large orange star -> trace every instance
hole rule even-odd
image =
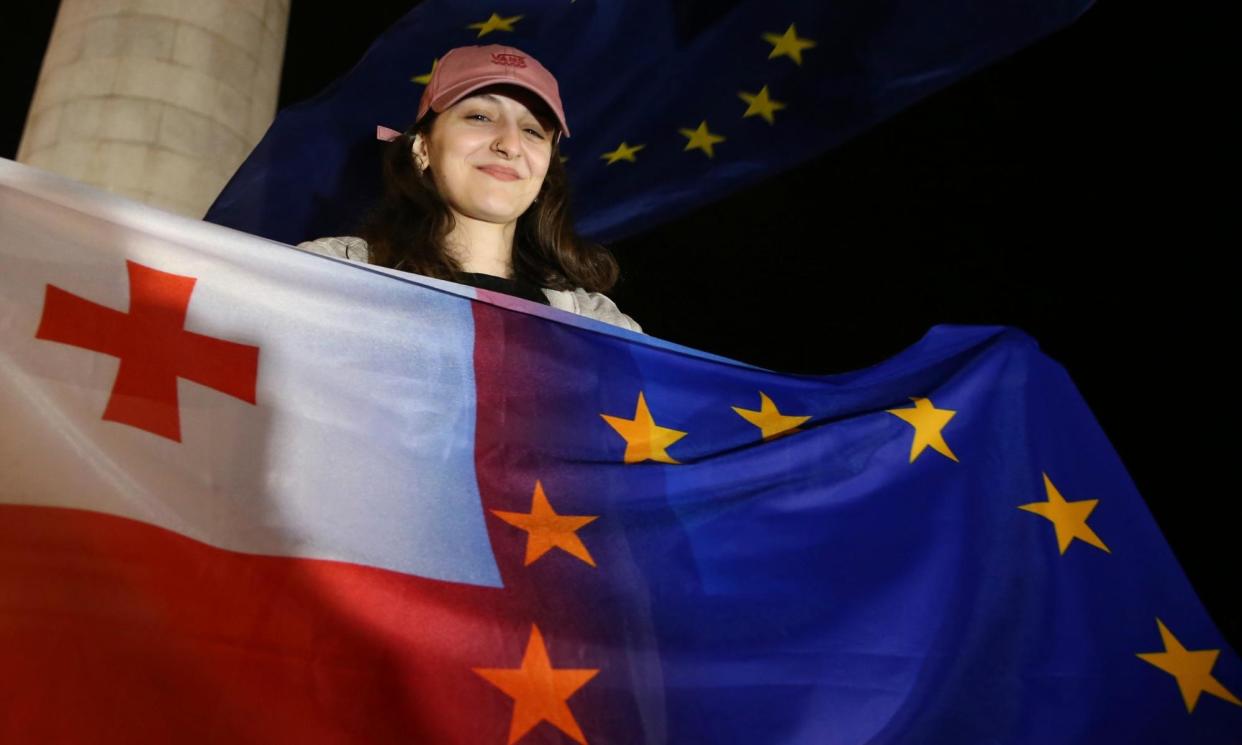
[[[1060,552],[1063,556],[1073,540],[1077,539],[1102,550],[1107,553],[1111,552],[1086,521],[1098,503],[1097,499],[1080,500],[1071,502],[1066,500],[1044,472],[1043,479],[1048,501],[1020,505],[1019,509],[1040,515],[1053,523]]]
[[[916,405],[912,408],[886,410],[914,427],[915,431],[908,462],[913,463],[920,454],[928,447],[957,462],[957,458],[943,438],[942,430],[957,412],[953,410],[937,409],[929,398],[914,397],[910,398]]]
[[[1139,653],[1138,657],[1175,677],[1188,712],[1192,714],[1202,692],[1206,692],[1235,705],[1242,706],[1242,702],[1212,675],[1211,671],[1220,653],[1220,649],[1191,651],[1186,649],[1165,625],[1157,618],[1158,627],[1165,648],[1165,652]]]
[[[491,511],[506,522],[528,532],[526,547],[525,564],[527,567],[553,548],[559,548],[593,567],[595,562],[576,532],[580,528],[596,520],[598,516],[559,515],[552,508],[539,481],[535,485],[530,513],[519,513],[496,510]]]
[[[548,721],[577,742],[586,745],[585,737],[568,706],[567,699],[599,673],[598,669],[552,669],[541,632],[533,623],[531,633],[520,667],[516,669],[474,668],[474,672],[515,700],[508,743],[512,745],[542,721]]]
[[[669,456],[666,449],[686,435],[684,432],[656,425],[645,401],[644,394],[640,391],[638,397],[634,419],[629,419],[601,414],[603,419],[627,441],[623,462],[629,464],[650,460],[677,465],[678,461]]]

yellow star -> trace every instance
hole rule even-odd
[[[624,456],[624,463],[629,464],[650,460],[677,465],[678,461],[667,454],[666,449],[686,435],[684,432],[656,425],[647,406],[643,393],[639,391],[634,419],[628,419],[602,414],[602,418],[626,440],[626,450]]]
[[[1242,702],[1212,675],[1211,671],[1220,653],[1220,649],[1188,651],[1157,617],[1158,628],[1165,648],[1165,652],[1142,653],[1136,654],[1139,658],[1175,677],[1188,712],[1192,714],[1202,692],[1206,692],[1235,705],[1242,706]]]
[[[430,79],[435,70],[436,66],[438,63],[438,58],[433,58],[432,66],[430,71],[424,74],[415,76],[411,78],[411,82],[426,86],[430,81]]]
[[[708,130],[706,121],[702,121],[696,130],[683,128],[678,131],[690,140],[683,150],[702,149],[710,159],[714,156],[713,145],[720,142],[724,142],[726,138],[712,133]]]
[[[518,513],[495,510],[491,511],[506,522],[528,532],[524,565],[530,565],[553,548],[559,548],[593,567],[595,562],[575,531],[596,520],[599,516],[584,516],[560,515],[552,508],[539,481],[535,485],[530,513]]]
[[[510,17],[502,17],[493,12],[487,21],[469,24],[467,28],[479,30],[476,39],[494,31],[505,31],[514,32],[513,24],[522,19],[524,15],[518,15]]]
[[[768,86],[764,85],[758,93],[739,92],[739,97],[749,105],[742,117],[761,116],[770,124],[774,124],[774,112],[786,108],[786,104],[769,98]]]
[[[1098,500],[1094,499],[1067,502],[1053,484],[1045,472],[1043,478],[1048,501],[1019,505],[1020,509],[1043,516],[1054,524],[1060,552],[1063,556],[1072,541],[1076,538],[1108,553],[1112,553],[1085,521],[1098,504]]]
[[[937,409],[928,398],[911,397],[915,404],[915,408],[886,410],[890,413],[907,422],[916,429],[911,448],[909,462],[913,463],[918,456],[929,446],[936,451],[956,462],[959,461],[942,437],[942,430],[957,412],[952,410]]]
[[[790,416],[781,414],[773,402],[767,395],[760,391],[761,405],[759,410],[749,410],[738,407],[731,407],[737,414],[760,429],[763,441],[769,440],[784,434],[789,434],[798,430],[798,426],[809,420],[811,416]]]
[[[533,625],[520,667],[515,669],[473,668],[474,672],[515,700],[508,742],[512,745],[542,721],[547,721],[577,742],[586,745],[586,738],[568,706],[567,699],[598,674],[598,669],[552,669],[543,637],[537,626]]]
[[[808,38],[802,38],[797,36],[795,25],[791,24],[783,35],[772,33],[763,33],[763,39],[769,43],[773,44],[773,48],[768,58],[773,59],[779,56],[787,56],[794,60],[795,64],[802,65],[802,51],[816,46],[816,42]]]
[[[645,148],[645,144],[641,144],[630,146],[624,141],[615,150],[601,155],[601,159],[605,159],[609,165],[621,160],[632,162],[636,162],[635,154]]]

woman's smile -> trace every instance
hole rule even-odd
[[[484,166],[479,166],[478,169],[488,174],[501,181],[513,181],[521,178],[517,171],[506,166],[496,165],[488,165]]]

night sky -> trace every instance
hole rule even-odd
[[[1207,44],[1202,21],[1122,2],[1104,2],[1073,26],[927,100],[827,155],[660,228],[612,246],[622,264],[623,282],[610,294],[651,334],[769,368],[790,372],[829,373],[857,369],[891,356],[940,323],[1003,324],[1023,328],[1067,368],[1119,452],[1207,607],[1236,650],[1242,641],[1231,513],[1240,493],[1231,468],[1235,373],[1222,320],[1236,303],[1235,277],[1213,263],[1224,242],[1223,202],[1208,185],[1210,174],[1222,168],[1223,118],[1204,91],[1225,66],[1226,47]],[[352,2],[343,22],[339,4],[293,1],[280,104],[308,98],[350,68],[376,36],[411,7],[409,2]],[[5,53],[0,156],[14,157],[56,3],[6,3],[1,30]]]

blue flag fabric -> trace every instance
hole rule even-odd
[[[522,494],[520,485],[552,473],[566,513],[600,516],[591,550],[598,568],[573,588],[600,598],[596,612],[623,619],[641,732],[621,741],[731,743],[1225,743],[1242,735],[1242,666],[1203,609],[1115,453],[1064,370],[1021,331],[996,327],[936,327],[906,352],[864,371],[825,377],[783,375],[697,355],[660,342],[617,344],[619,340],[549,329],[530,318],[504,317],[489,310],[475,315],[480,351],[475,363],[482,392],[492,380],[507,391],[481,407],[481,424],[509,422],[487,446],[510,455],[492,464],[497,493]],[[525,494],[510,509],[527,511]]]
[[[0,491],[0,742],[682,743],[851,744],[1237,743],[1242,732],[1242,662],[1213,626],[1119,460],[1065,371],[1021,331],[997,327],[938,326],[900,355],[858,372],[820,377],[773,373],[483,290],[319,256],[133,203],[3,160],[0,167],[0,457],[5,465]]]
[[[446,50],[462,45],[499,43],[519,47],[542,61],[558,78],[573,137],[563,141],[580,233],[607,242],[641,231],[820,154],[935,91],[1071,22],[1089,6],[1091,0],[941,0],[937,2],[762,0],[495,2],[430,0],[419,5],[379,39],[351,71],[316,98],[284,110],[208,212],[206,220],[291,244],[322,235],[350,234],[380,190],[379,147],[374,135],[376,124],[401,129],[412,122],[422,90],[420,80]]]

